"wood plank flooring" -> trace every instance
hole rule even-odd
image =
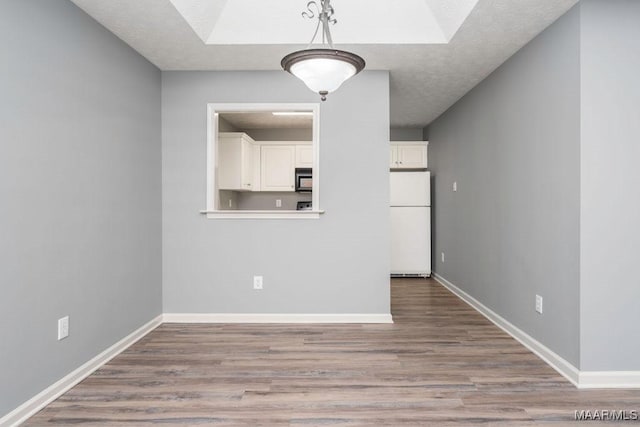
[[[574,421],[574,410],[591,409],[640,410],[640,390],[578,390],[529,351],[431,279],[393,279],[392,284],[392,311],[395,323],[391,325],[244,325],[163,324],[29,420],[25,425],[140,426],[156,424],[164,426],[350,426],[546,425],[566,425]]]

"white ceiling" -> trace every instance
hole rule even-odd
[[[313,116],[276,116],[269,112],[229,112],[225,113],[220,113],[220,117],[225,120],[237,129],[245,130],[260,129],[311,129],[313,124]]]
[[[372,38],[358,38],[362,28],[369,26],[375,30],[388,24],[392,31],[403,11],[394,11],[384,23],[367,20],[373,15],[362,12],[360,21],[352,6],[361,0],[331,0],[338,23],[331,28],[336,47],[357,53],[367,61],[367,70],[390,70],[391,124],[395,127],[421,127],[430,123],[514,53],[574,5],[579,0],[479,0],[465,21],[465,10],[470,10],[476,0],[457,0],[463,7],[452,8],[453,0],[422,0],[426,8],[414,1],[367,0],[366,4],[371,10],[377,1],[385,7],[412,11],[421,10],[425,31],[414,31],[414,37],[434,37],[430,43],[398,43],[398,39],[407,39],[407,32],[399,32],[391,45]],[[261,17],[272,23],[271,41],[264,45],[262,37],[245,39],[242,35],[230,40],[234,33],[247,31],[247,19],[233,24],[240,14],[247,17],[266,4],[288,4],[293,0],[228,0],[229,9],[225,12],[226,0],[172,0],[177,3],[197,1],[197,6],[187,7],[190,23],[178,11],[170,0],[71,0],[162,70],[280,70],[280,60],[284,55],[303,46],[289,42],[304,38],[305,46],[313,31],[313,25],[300,16],[308,0],[295,0],[297,7],[285,18],[283,9],[276,7],[274,17]],[[217,22],[230,11],[236,11],[219,28],[225,31],[216,32]],[[292,34],[292,39],[281,38],[283,34]],[[202,19],[198,19],[196,10],[201,10]],[[218,20],[212,21],[210,16],[218,16]],[[342,43],[343,37],[352,43]],[[203,40],[213,43],[229,44],[205,44]]]
[[[318,23],[318,8],[313,5],[307,7],[299,0],[260,1],[252,0],[169,0],[205,44],[308,44]],[[396,3],[385,0],[334,0],[333,4],[340,8],[333,17],[341,24],[330,27],[335,40],[345,44],[414,44],[447,43],[479,0],[461,0],[444,2],[440,0],[403,0],[400,8]]]

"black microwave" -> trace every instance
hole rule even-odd
[[[295,192],[311,192],[313,187],[312,180],[312,168],[295,168]]]

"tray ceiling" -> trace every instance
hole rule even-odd
[[[573,6],[578,0],[426,0],[380,1],[378,7],[374,0],[332,0],[338,23],[331,27],[336,47],[355,52],[367,61],[367,70],[390,70],[391,124],[396,127],[422,127],[430,123],[519,49]],[[278,70],[284,55],[307,44],[313,32],[314,23],[301,17],[307,0],[71,0],[77,5],[162,70]],[[262,37],[253,25],[262,19],[274,28]],[[275,8],[272,15],[263,16],[265,4]],[[377,8],[386,12],[384,21],[379,21]],[[405,21],[407,27],[398,28]]]
[[[334,0],[332,4],[337,8],[334,16],[340,24],[331,26],[333,38],[341,43],[356,44],[429,44],[448,43],[479,0],[461,0],[444,2],[440,0],[404,0],[400,2],[391,2],[387,0],[352,0],[346,1]],[[317,17],[317,9],[313,7],[306,8],[306,3],[298,0],[260,1],[250,0],[169,0],[205,44],[308,44],[315,29],[318,19],[303,18],[302,12]]]

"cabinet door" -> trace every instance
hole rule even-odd
[[[265,145],[261,147],[261,191],[276,191],[283,192],[294,191],[295,157],[295,146],[271,146]]]
[[[222,190],[249,191],[253,188],[253,148],[251,143],[243,138],[242,137],[220,137],[218,143],[218,154],[219,158],[218,165],[218,188]]]
[[[402,168],[427,168],[427,147],[424,145],[397,145],[397,167]]]
[[[241,164],[242,148],[240,138],[219,138],[218,149],[218,188],[222,190],[237,190],[241,189]]]
[[[240,185],[242,189],[250,191],[253,189],[253,180],[254,167],[253,154],[254,152],[252,144],[247,141],[243,140],[241,144],[242,146],[240,171],[241,179]]]
[[[295,154],[296,158],[295,165],[296,168],[313,168],[313,149],[312,145],[295,145]]]
[[[390,149],[390,168],[396,168],[398,167],[397,160],[397,152],[398,154],[397,146],[391,146]]]

